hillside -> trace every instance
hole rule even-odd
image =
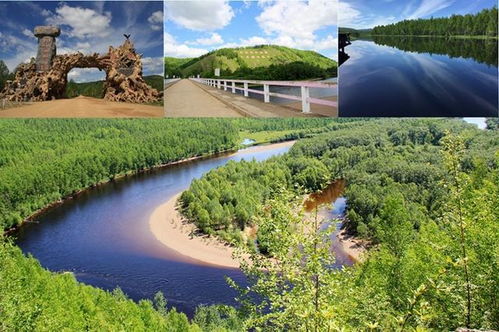
[[[339,27],[339,33],[349,33],[351,37],[351,39],[355,39],[362,38],[371,37],[372,29],[356,29],[343,27]]]
[[[66,96],[69,98],[73,98],[79,96],[85,96],[97,98],[102,98],[104,81],[97,81],[81,83],[70,81],[66,87]],[[144,76],[144,79],[148,85],[159,91],[163,91],[163,77],[159,75],[152,75],[148,76]]]
[[[166,72],[175,72],[184,77],[200,75],[204,77],[213,77],[215,68],[221,68],[221,77],[226,78],[269,79],[306,79],[324,77],[336,77],[337,62],[314,51],[308,51],[273,45],[260,45],[255,47],[226,48],[213,51],[197,58],[187,60],[182,63],[181,59],[165,58]]]
[[[165,77],[170,78],[174,76],[181,76],[181,73],[179,67],[192,60],[196,58],[183,58],[165,57],[164,61],[164,65]]]

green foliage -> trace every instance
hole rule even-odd
[[[103,98],[104,92],[104,81],[87,82],[83,83],[77,83],[71,80],[67,84],[65,94],[67,98],[72,98],[80,96],[86,96],[96,98]],[[155,89],[159,91],[163,91],[163,77],[158,75],[152,75],[150,76],[144,76],[144,79],[148,85]]]
[[[190,324],[186,316],[173,310],[156,311],[149,300],[141,300],[138,304],[131,301],[118,289],[111,293],[79,283],[71,273],[51,273],[42,268],[34,258],[24,256],[20,249],[0,238],[0,331],[112,331],[169,331],[173,332],[194,331],[202,331],[194,324]]]
[[[329,236],[331,235],[334,223],[327,227],[320,227],[322,221],[318,219],[317,214],[310,220],[294,212],[300,210],[301,201],[295,199],[292,193],[281,192],[278,198],[270,200],[260,215],[258,223],[264,230],[267,241],[267,252],[273,259],[267,258],[256,252],[242,251],[241,257],[249,256],[249,260],[242,258],[241,268],[251,282],[248,288],[239,288],[231,279],[229,283],[240,291],[239,301],[242,305],[241,311],[246,313],[245,330],[254,329],[264,331],[326,331],[338,329],[334,319],[335,314],[331,306],[334,300],[334,294],[339,290],[336,286],[336,271],[330,267],[336,261],[330,247]]]
[[[229,122],[222,120],[165,119],[161,120],[67,120],[42,119],[38,120],[4,120],[0,122],[1,135],[0,143],[0,228],[4,229],[16,225],[37,210],[49,204],[97,183],[110,180],[120,175],[139,171],[173,161],[235,148],[239,144],[237,128]]]
[[[4,87],[7,80],[12,80],[14,77],[14,73],[10,73],[8,68],[2,59],[1,61],[0,59],[0,91],[2,91]]]
[[[221,78],[251,79],[260,80],[291,80],[317,78],[326,78],[336,76],[337,68],[336,62],[313,51],[306,51],[272,45],[261,45],[253,47],[233,48],[226,48],[213,51],[194,59],[185,59],[165,58],[165,65],[167,69],[167,74],[185,77],[200,75],[204,77],[214,77],[214,68],[221,68]]]
[[[384,26],[377,26],[372,29],[372,35],[430,35],[441,36],[464,35],[478,35],[497,36],[498,28],[498,10],[496,6],[490,9],[484,9],[476,14],[456,15],[446,18],[434,18],[426,19],[406,20],[396,23]]]
[[[243,321],[239,315],[238,311],[234,307],[222,305],[214,305],[210,306],[201,306],[197,308],[193,323],[197,324],[203,331],[218,332],[232,332],[243,331]]]

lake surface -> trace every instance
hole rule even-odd
[[[350,58],[339,67],[339,115],[348,117],[357,116],[401,116],[485,117],[498,116],[498,86],[497,41],[489,40],[454,39],[414,37],[376,37],[372,40],[356,40],[344,49]]]
[[[230,160],[255,159],[260,161],[288,151],[293,142],[287,142],[266,147],[258,146],[243,149],[236,153],[184,163],[117,180],[84,192],[76,198],[50,209],[36,218],[36,222],[26,224],[14,235],[23,252],[32,254],[46,268],[52,271],[71,271],[79,281],[108,290],[119,287],[132,299],[152,298],[156,292],[162,291],[170,304],[191,317],[199,304],[235,304],[236,292],[227,285],[224,277],[229,276],[239,283],[244,284],[246,279],[239,270],[208,266],[174,251],[160,243],[150,231],[149,217],[157,207],[179,192],[188,188],[192,180],[214,168],[225,164]],[[333,213],[342,213],[341,201]]]

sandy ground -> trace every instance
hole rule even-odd
[[[338,240],[341,245],[342,250],[356,262],[362,261],[363,255],[366,251],[366,245],[364,241],[353,237],[347,234],[346,234],[345,230],[341,230],[337,235]]]
[[[232,268],[239,268],[239,262],[232,258],[233,248],[211,237],[196,235],[194,233],[196,229],[195,225],[186,221],[180,214],[176,206],[177,201],[181,194],[179,193],[163,204],[156,208],[151,215],[149,220],[150,230],[159,241],[169,248],[183,255],[200,261],[207,264]]]
[[[202,89],[200,89],[191,81],[187,79],[182,79],[169,87],[165,92],[164,102],[165,106],[165,113],[167,117],[241,117],[242,115],[238,111],[215,98]]]
[[[69,99],[62,99],[50,101],[30,103],[31,104],[2,110],[0,108],[0,117],[35,118],[43,118],[47,117],[54,118],[107,118],[130,117],[164,117],[164,108],[161,106],[155,106],[139,104],[113,102],[95,98],[80,96],[80,97]]]

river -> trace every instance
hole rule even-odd
[[[287,152],[293,143],[288,142],[269,146],[254,146],[231,154],[183,163],[120,179],[84,192],[75,198],[48,210],[36,218],[36,222],[24,224],[16,233],[17,243],[25,253],[29,253],[39,260],[42,266],[52,271],[71,271],[78,280],[87,284],[109,290],[119,287],[134,300],[153,297],[156,292],[162,291],[170,304],[191,317],[199,304],[234,304],[236,292],[227,285],[224,277],[229,276],[242,285],[246,281],[239,269],[230,269],[208,266],[174,251],[160,243],[150,231],[149,218],[154,209],[179,192],[188,188],[192,180],[214,168],[225,164],[230,160],[252,159],[261,160]]]
[[[378,36],[371,40],[356,40],[344,49],[350,58],[339,67],[340,116],[354,117],[361,116],[376,117],[380,116],[399,117],[413,116],[418,117],[485,117],[498,116],[498,87],[497,40],[455,39],[419,37],[384,37]]]

